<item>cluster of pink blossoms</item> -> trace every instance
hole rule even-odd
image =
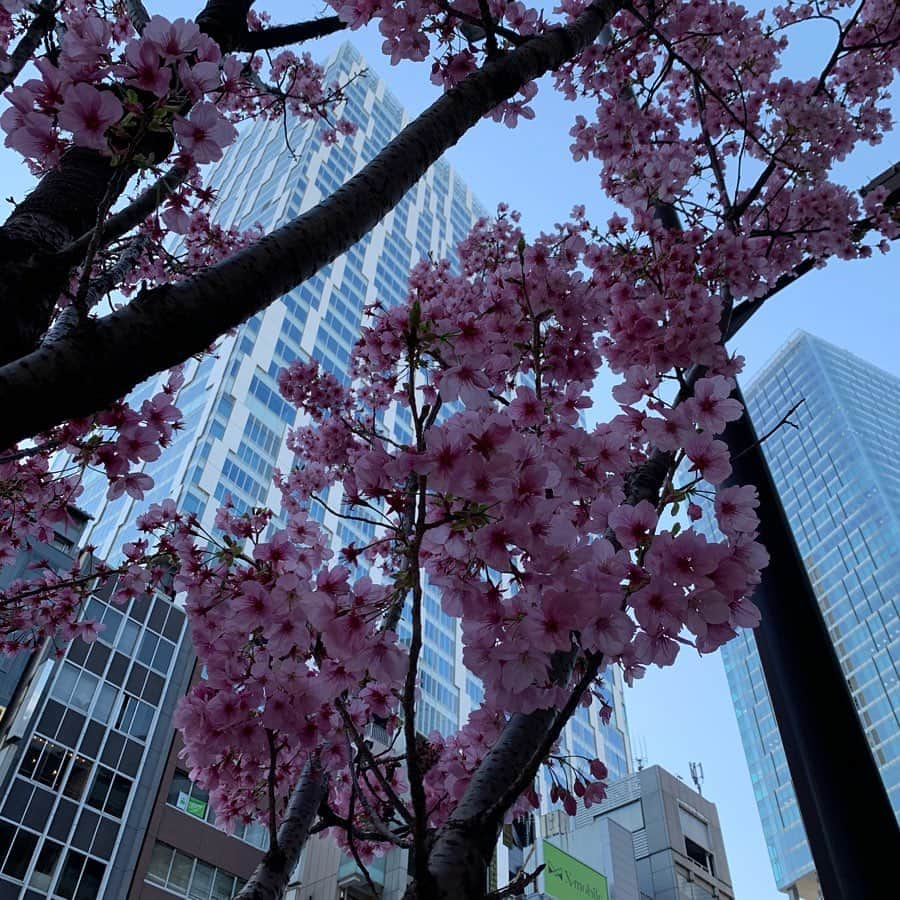
[[[66,28],[56,63],[45,57],[35,61],[41,78],[31,79],[7,92],[11,106],[0,119],[0,126],[7,132],[6,144],[22,153],[38,171],[53,167],[68,143],[130,158],[139,153],[145,132],[172,127],[184,159],[199,164],[221,158],[222,149],[234,140],[235,130],[212,102],[202,99],[206,94],[223,91],[223,79],[238,77],[240,63],[234,58],[222,59],[218,46],[193,23],[179,18],[174,23],[155,15],[139,37],[127,37],[134,32],[124,16],[111,23],[89,8],[75,7],[62,11]],[[136,128],[134,119],[144,124]]]
[[[319,118],[341,96],[338,86],[325,87],[323,70],[308,55],[282,51],[272,59],[266,75],[274,81],[270,88],[249,83],[245,71],[246,61],[236,54],[222,55],[218,46],[191,21],[153,16],[138,37],[124,14],[110,21],[86,2],[63,6],[64,35],[54,61],[45,56],[34,61],[40,75],[6,93],[11,105],[0,119],[0,125],[7,134],[6,144],[21,153],[36,172],[55,167],[64,149],[71,144],[130,159],[142,158],[147,134],[173,132],[181,165],[197,165],[218,160],[237,134],[232,122],[248,116],[281,115],[285,109],[300,118]],[[340,118],[328,130],[351,134],[352,125]],[[258,72],[260,65],[257,59],[252,68]]]
[[[180,371],[175,369],[160,390],[135,409],[122,400],[96,416],[71,421],[38,439],[38,448],[14,447],[0,454],[0,566],[10,565],[19,553],[38,544],[52,542],[55,530],[66,531],[81,491],[81,478],[86,469],[101,470],[110,484],[106,495],[112,500],[124,494],[140,500],[154,481],[140,469],[159,458],[181,423],[181,414],[172,401],[183,381]],[[0,651],[10,653],[37,646],[47,639],[93,636],[92,623],[80,622],[84,597],[99,575],[111,571],[86,555],[74,560],[69,572],[54,572],[37,558],[28,576],[17,579],[0,591]],[[141,591],[134,584],[149,584],[149,574],[132,562],[122,567],[121,599],[128,599]],[[52,466],[49,453],[56,453]]]
[[[414,704],[416,641],[398,640],[399,606],[415,603],[423,580],[460,625],[466,666],[484,683],[484,702],[456,736],[430,735],[417,750],[429,826],[444,823],[511,715],[595,700],[580,674],[618,665],[630,680],[650,665],[671,665],[683,645],[708,653],[759,620],[749,597],[767,557],[757,541],[754,489],[723,485],[732,470],[721,432],[741,411],[730,395],[740,363],[723,349],[735,305],[765,298],[804,264],[870,254],[863,231],[895,239],[900,223],[882,208],[884,190],[859,198],[830,177],[833,168],[861,141],[877,144],[891,125],[886,91],[900,63],[900,23],[893,0],[788,4],[767,18],[733,2],[663,1],[623,7],[602,39],[556,73],[556,87],[568,98],[594,101],[597,114],[579,116],[571,132],[574,158],[600,160],[602,187],[629,215],[612,217],[601,235],[578,209],[570,222],[528,244],[511,213],[480,223],[460,248],[461,274],[445,262],[422,262],[412,273],[407,304],[375,308],[353,358],[353,388],[346,389],[312,363],[293,364],[280,377],[281,392],[307,416],[289,439],[299,464],[281,475],[283,527],[270,510],[220,511],[214,536],[167,501],[141,519],[148,537],[127,546],[116,597],[132,597],[174,570],[208,677],[193,690],[178,713],[193,777],[210,789],[223,821],[267,814],[273,786],[278,814],[311,753],[330,770],[329,808],[362,828],[396,821],[412,789],[401,750],[367,751],[366,730],[378,723],[393,742]],[[339,96],[308,57],[284,51],[262,73],[260,58],[226,56],[190,22],[153,19],[138,38],[125,17],[107,18],[90,2],[66,2],[59,53],[35,60],[39,75],[12,89],[2,122],[8,141],[42,172],[71,144],[144,166],[141,140],[156,129],[176,140],[176,161],[193,170],[187,185],[142,232],[155,243],[170,229],[186,233],[184,271],[194,271],[252,238],[210,227],[195,165],[218,158],[242,115],[318,115]],[[376,20],[391,61],[433,59],[432,81],[449,89],[493,55],[551,27],[539,8],[487,0],[493,28],[472,28],[486,4],[465,0],[453,7],[417,0],[341,0],[331,4],[352,28]],[[155,459],[177,419],[174,384],[138,412],[122,404],[86,423],[71,423],[51,440],[109,476],[111,494],[142,495],[150,476],[131,470]],[[77,479],[51,477],[40,455],[0,458],[11,520],[26,525],[3,533],[0,554],[18,550],[17,534],[44,537],[78,490]],[[34,604],[15,600],[3,628],[90,636],[90,624],[76,625],[82,587],[45,578]],[[778,67],[790,34],[820,18],[840,29],[835,51],[811,80],[782,77]],[[600,761],[564,762],[552,754],[552,801],[601,800],[606,773]],[[366,546],[340,546],[336,563],[309,506],[342,495],[338,514],[364,519],[374,532]],[[617,374],[618,416],[587,429],[581,416],[601,365]],[[699,492],[712,494],[721,540],[714,541],[673,519],[684,502],[694,522]],[[149,250],[123,282],[171,279],[174,269]],[[490,113],[510,125],[531,116],[535,84]],[[0,49],[29,21],[19,1],[0,6]],[[587,9],[587,0],[562,0],[556,21],[569,21]],[[380,845],[375,838],[356,847],[366,856]],[[538,800],[527,791],[513,811]],[[649,491],[644,475],[663,467]],[[681,229],[663,226],[677,212]]]
[[[280,811],[310,752],[317,751],[335,774],[329,800],[334,811],[366,817],[347,767],[360,764],[354,741],[376,720],[396,732],[408,658],[393,629],[382,624],[408,592],[413,567],[439,592],[444,611],[461,622],[465,664],[484,684],[484,703],[464,730],[451,739],[429,736],[424,785],[433,826],[445,821],[509,714],[565,705],[584,660],[620,666],[628,678],[639,677],[647,664],[670,665],[684,643],[709,653],[759,617],[748,597],[767,558],[755,539],[754,491],[747,488],[721,488],[716,503],[722,542],[660,523],[664,513],[706,483],[720,483],[731,471],[717,434],[740,413],[728,374],[736,364],[715,348],[719,333],[711,326],[707,345],[682,348],[683,333],[665,317],[647,321],[643,339],[660,348],[652,366],[631,367],[623,384],[623,414],[588,430],[582,420],[594,374],[604,358],[618,358],[609,327],[618,307],[584,266],[592,249],[581,226],[568,226],[527,246],[511,214],[480,223],[459,250],[464,274],[453,276],[446,263],[421,263],[412,274],[408,304],[376,310],[354,354],[354,388],[347,389],[313,362],[295,363],[281,374],[281,392],[309,417],[290,439],[300,465],[280,477],[287,525],[273,531],[270,512],[219,513],[215,540],[172,507],[154,507],[141,526],[159,536],[153,552],[171,557],[207,678],[192,691],[178,715],[193,776],[212,791],[224,821],[267,812],[269,768],[274,754]],[[322,531],[308,517],[307,508],[339,483],[345,514],[373,522],[374,536],[366,547],[339,547],[341,563],[332,564]],[[686,366],[699,357],[711,366],[688,401],[671,408],[657,396],[661,358]],[[595,759],[553,785],[564,806],[603,798],[602,764]],[[671,453],[667,486],[652,499],[629,497],[629,477],[660,449]],[[366,786],[368,802],[388,813],[405,789],[402,767],[385,763],[396,788],[391,798],[379,781]],[[417,432],[411,444],[397,444],[379,422],[403,409]],[[572,675],[560,679],[553,664],[561,654],[573,654]]]

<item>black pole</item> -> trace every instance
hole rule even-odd
[[[760,539],[772,558],[753,597],[763,616],[755,632],[756,642],[804,826],[825,900],[864,900],[882,898],[897,890],[895,868],[900,862],[900,831],[808,576],[749,415],[745,412],[741,419],[728,425],[724,438],[732,454],[733,473],[728,484],[755,484],[759,494]],[[745,403],[739,387],[733,396]]]

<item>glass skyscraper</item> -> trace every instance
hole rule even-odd
[[[797,333],[744,392],[758,434],[768,433],[798,401],[802,401],[790,418],[798,427],[782,426],[763,442],[763,449],[895,812],[900,813],[900,480],[896,462],[900,448],[900,379],[810,334]],[[747,630],[723,648],[723,658],[777,886],[797,896],[816,898],[818,889],[813,864],[753,636]]]

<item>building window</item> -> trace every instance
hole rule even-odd
[[[90,760],[78,754],[70,754],[73,758],[71,768],[63,792],[65,796],[76,801],[80,799],[86,786],[90,773],[92,764]]]
[[[2,873],[14,879],[23,880],[38,841],[38,835],[22,829],[14,832],[15,826],[5,821],[0,821],[0,861],[2,861]]]
[[[164,674],[167,673],[171,660],[174,654],[174,644],[149,629],[143,636],[137,656],[138,660]]]
[[[150,705],[130,695],[126,694],[123,701],[121,709],[115,723],[116,728],[140,740],[146,740],[152,722],[154,710]]]
[[[171,783],[166,803],[188,814],[205,821],[214,827],[216,815],[209,801],[209,793],[190,781],[186,773],[176,770]],[[258,822],[237,822],[230,833],[234,837],[260,849],[267,850],[269,845],[269,837],[267,829]]]
[[[685,850],[687,856],[702,867],[711,874],[715,874],[713,854],[694,841],[685,836]]]
[[[76,851],[69,851],[63,868],[56,886],[55,893],[68,900],[95,900],[99,895],[99,890],[105,871],[105,864]]]
[[[148,883],[157,885],[194,900],[228,900],[243,887],[244,881],[228,872],[182,852],[167,844],[158,841],[154,847],[146,879]]]
[[[123,776],[116,774],[105,767],[99,766],[87,801],[90,806],[103,811],[117,818],[121,817],[126,805],[131,785],[131,781]]]
[[[176,771],[173,777],[167,800],[168,804],[205,821],[210,810],[208,793],[195,784],[182,772]]]
[[[65,705],[86,713],[90,706],[100,680],[95,676],[66,662],[61,668],[51,691],[51,695]]]
[[[55,870],[62,851],[62,845],[54,841],[46,839],[40,851],[30,880],[30,886],[38,890],[44,891],[49,895]]]
[[[22,760],[19,771],[21,775],[45,785],[55,791],[61,783],[69,754],[62,748],[39,736],[34,736],[31,740],[29,748]]]

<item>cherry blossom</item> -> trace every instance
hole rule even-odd
[[[601,37],[555,70],[553,88],[579,103],[569,134],[574,161],[594,165],[617,213],[599,226],[581,208],[546,232],[528,236],[507,206],[478,222],[450,261],[424,259],[411,270],[407,302],[387,307],[380,297],[368,308],[346,387],[312,360],[290,362],[277,377],[283,396],[301,415],[287,442],[295,464],[273,477],[282,497],[280,509],[218,510],[213,528],[166,500],[140,514],[141,538],[125,546],[115,566],[85,556],[66,574],[40,567],[0,592],[0,646],[6,652],[98,633],[82,610],[96,577],[114,579],[116,602],[159,588],[183,598],[195,648],[208,676],[185,697],[177,714],[192,778],[208,788],[222,824],[259,818],[274,827],[312,760],[328,773],[327,807],[346,847],[364,860],[420,830],[438,836],[516,718],[595,703],[607,717],[599,679],[614,666],[630,681],[686,652],[709,653],[760,621],[750,597],[768,557],[758,540],[754,487],[722,486],[732,470],[722,433],[742,412],[731,394],[743,361],[727,349],[738,323],[792,280],[831,258],[862,259],[900,234],[883,187],[861,196],[835,173],[860,143],[878,146],[891,126],[888,91],[900,63],[900,27],[893,2],[792,4],[756,14],[733,2],[662,2],[619,5]],[[63,4],[25,69],[12,49],[36,22],[36,8],[8,0],[0,4],[0,58],[9,104],[0,118],[7,142],[40,175],[84,153],[114,174],[88,223],[51,250],[85,248],[47,301],[52,328],[100,317],[98,293],[114,307],[146,299],[145,286],[179,283],[261,239],[261,229],[225,229],[213,221],[216,190],[199,166],[222,158],[242,119],[293,116],[321,123],[329,142],[353,135],[341,89],[306,52],[240,50],[270,28],[265,12],[250,13],[247,33],[227,35],[221,47],[193,21],[154,16],[142,27],[108,5],[76,0]],[[180,423],[178,370],[147,400],[113,403],[0,453],[0,559],[8,563],[65,524],[88,470],[100,475],[110,498],[143,499]],[[448,92],[560,26],[598,9],[581,0],[543,9],[522,2],[330,0],[347,26],[377,28],[391,62],[425,63],[424,76]],[[458,623],[464,663],[483,686],[483,699],[457,734],[416,735],[422,609],[426,594]],[[562,754],[559,731],[541,733],[541,758],[503,802],[507,817],[541,804],[533,786],[536,766],[544,763],[552,785],[548,798],[571,813],[604,797],[607,772],[600,760],[576,762]],[[826,19],[839,34],[812,77],[789,74],[784,55]],[[510,127],[534,116],[538,82],[527,72],[484,115]],[[102,227],[174,164],[176,176],[139,223],[107,240]],[[362,519],[372,532],[366,540],[329,542],[314,518],[325,505],[329,516]],[[588,427],[584,417],[600,372],[613,374],[615,412]],[[700,498],[713,493],[718,541],[699,535]],[[396,746],[382,750],[365,738],[375,722]],[[411,428],[402,440],[385,424],[400,416]]]
[[[123,113],[123,107],[119,100],[112,94],[100,91],[88,84],[74,84],[65,91],[58,115],[58,120],[61,127],[72,132],[74,144],[103,151],[107,148],[106,130],[120,119]]]
[[[179,144],[193,163],[201,164],[221,159],[223,148],[233,141],[236,134],[234,127],[219,113],[214,104],[207,102],[202,102],[193,108],[188,118],[176,115],[174,122],[174,132]]]

